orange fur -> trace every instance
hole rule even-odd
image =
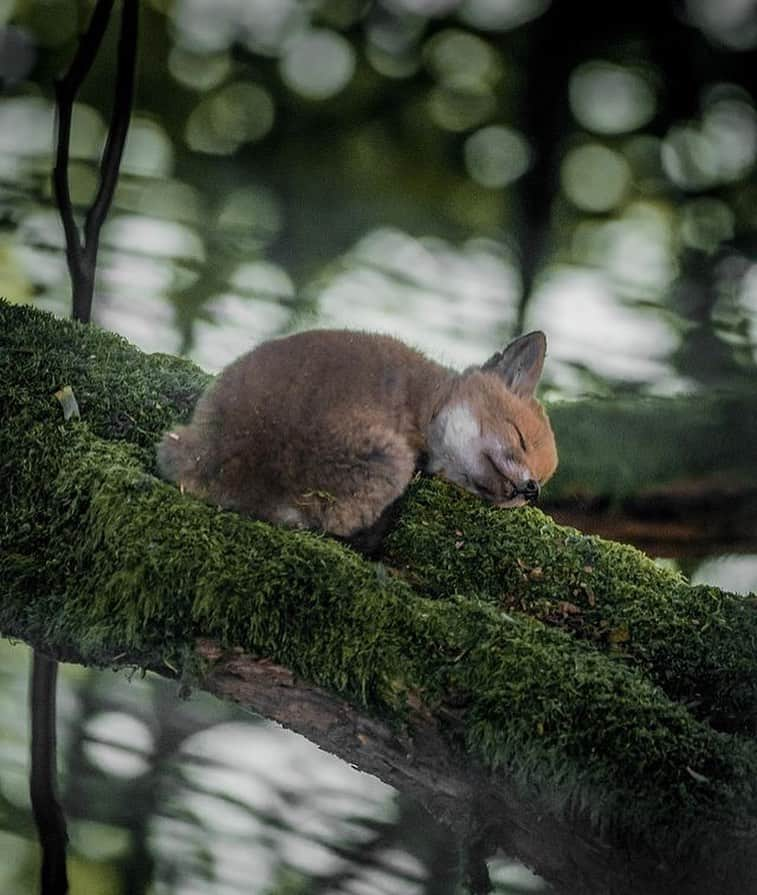
[[[543,363],[545,340],[539,333],[517,340],[482,367],[461,374],[444,367],[391,337],[357,332],[323,330],[307,332],[264,343],[226,368],[199,401],[191,423],[166,434],[157,449],[161,474],[203,499],[260,519],[352,537],[374,525],[406,488],[417,468],[445,476],[503,506],[524,503],[518,489],[531,479],[541,485],[555,470],[557,456],[547,416],[532,394]]]

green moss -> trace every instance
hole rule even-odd
[[[587,641],[613,658],[640,669],[674,699],[688,704],[695,715],[720,729],[752,732],[757,718],[757,677],[753,661],[757,653],[757,607],[754,600],[709,587],[688,585],[680,575],[660,567],[637,549],[559,526],[534,507],[504,512],[493,509],[471,496],[434,479],[416,481],[406,498],[399,520],[388,541],[385,558],[403,570],[409,583],[424,593],[441,596],[456,592],[477,595],[512,613],[525,613]]]
[[[677,701],[662,689],[654,660],[657,612],[662,628],[704,615],[702,606],[718,606],[714,631],[725,638],[736,597],[692,588],[632,550],[559,528],[537,511],[499,513],[439,482],[418,482],[408,495],[386,556],[402,566],[402,574],[365,560],[327,537],[275,528],[195,501],[153,476],[153,443],[175,417],[185,417],[206,377],[181,361],[144,356],[114,336],[0,304],[0,632],[62,651],[71,648],[88,663],[108,664],[123,655],[143,666],[187,670],[196,636],[208,637],[270,658],[398,725],[406,721],[408,704],[419,699],[433,712],[449,741],[491,768],[502,768],[527,790],[549,798],[556,813],[588,812],[597,824],[665,845],[722,824],[750,832],[757,798],[757,746],[751,738],[719,732],[695,714],[683,687],[689,665],[671,666],[683,694]],[[738,681],[756,654],[742,634],[733,637],[722,680]],[[585,630],[565,631],[548,614],[565,594],[586,613]],[[54,392],[70,384],[81,410],[81,420],[65,422]],[[631,642],[602,634],[605,621],[611,631],[627,624]],[[707,650],[710,640],[704,625],[690,653]],[[651,601],[642,624],[633,614],[644,600]],[[743,626],[751,626],[751,605],[742,600]]]
[[[105,664],[123,652],[147,665],[179,667],[195,636],[206,636],[268,657],[398,723],[403,719],[405,701],[411,692],[445,720],[449,736],[492,767],[504,767],[525,785],[548,781],[554,798],[593,807],[605,821],[640,833],[652,818],[662,826],[698,821],[738,823],[746,806],[752,807],[757,751],[753,743],[714,732],[633,670],[608,660],[587,645],[531,619],[509,616],[477,598],[428,599],[328,538],[285,531],[245,519],[186,498],[144,472],[134,447],[100,440],[79,423],[54,448],[61,470],[52,482],[51,496],[58,506],[57,520],[36,555],[43,560],[47,589],[31,595],[22,575],[5,574],[0,627],[5,633],[74,647],[86,660]]]
[[[140,448],[146,467],[154,469],[154,442],[173,422],[188,418],[198,397],[212,378],[187,361],[162,354],[145,355],[120,336],[72,321],[58,319],[27,306],[12,306],[0,300],[0,369],[8,378],[3,389],[3,402],[0,406],[0,421],[24,413],[37,420],[47,410],[58,410],[56,418],[63,422],[63,414],[54,392],[69,385],[78,404],[81,415],[93,432],[104,438],[126,441]]]

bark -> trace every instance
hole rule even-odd
[[[271,527],[200,503],[154,477],[154,445],[164,428],[186,415],[208,378],[190,364],[162,355],[145,356],[115,336],[26,309],[0,306],[0,630],[56,657],[96,665],[137,665],[239,701],[409,793],[480,848],[482,841],[521,857],[563,892],[613,891],[750,892],[754,885],[757,796],[757,612],[753,600],[688,583],[631,548],[564,529],[535,508],[502,513],[436,479],[416,481],[404,500],[381,563],[369,562],[329,538]],[[590,460],[567,455],[560,489],[577,486]],[[70,385],[82,417],[66,421],[55,393]],[[636,455],[629,457],[623,487],[648,473]],[[587,409],[570,427],[575,438],[593,432]],[[707,411],[696,425],[716,425]],[[597,486],[618,475],[594,476]]]
[[[756,891],[757,856],[753,840],[734,844],[711,839],[706,847],[678,852],[679,865],[671,866],[671,855],[662,850],[630,847],[598,837],[590,822],[576,808],[566,816],[543,810],[545,805],[527,795],[504,774],[488,772],[478,765],[465,762],[440,733],[438,723],[418,704],[408,716],[406,727],[399,731],[326,692],[297,679],[289,670],[238,651],[226,654],[211,641],[199,641],[197,652],[215,662],[202,687],[254,710],[304,736],[363,771],[371,773],[421,802],[438,821],[456,832],[464,844],[488,843],[487,851],[499,849],[531,866],[552,885],[551,891],[571,895],[596,893],[666,895],[672,893],[751,893]]]

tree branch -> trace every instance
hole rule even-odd
[[[59,895],[68,891],[66,860],[67,837],[65,820],[59,803],[56,788],[57,775],[56,764],[56,696],[57,662],[39,653],[35,653],[30,687],[31,743],[30,786],[30,798],[42,852],[42,864],[40,880],[40,889],[43,895]]]
[[[567,892],[629,891],[631,884],[653,892],[746,891],[755,871],[757,796],[757,610],[753,601],[712,588],[693,587],[632,549],[563,529],[536,509],[500,512],[438,480],[418,480],[409,491],[385,547],[384,564],[370,563],[328,538],[273,527],[204,505],[154,477],[154,443],[177,416],[185,418],[207,378],[188,363],[162,355],[144,356],[115,336],[0,302],[0,629],[56,656],[98,665],[138,664],[244,702],[420,799],[435,815],[477,839],[483,833]],[[81,409],[81,421],[64,422],[53,390],[70,384]]]
[[[611,398],[556,404],[549,410],[560,453],[559,473],[546,489],[544,506],[558,521],[596,534],[632,542],[662,557],[711,554],[718,550],[752,552],[757,548],[757,468],[751,459],[757,455],[757,398],[754,390],[708,391],[696,395],[673,398]]]
[[[100,167],[100,184],[93,204],[86,216],[83,239],[79,234],[70,193],[68,174],[72,115],[75,99],[92,66],[103,40],[113,7],[113,0],[97,0],[87,29],[81,38],[75,55],[67,72],[55,85],[58,119],[55,166],[53,173],[54,190],[64,229],[67,260],[73,288],[73,316],[84,323],[90,321],[99,234],[113,197],[129,122],[134,89],[138,20],[138,0],[123,0],[115,93],[110,126]]]
[[[580,498],[550,500],[544,506],[557,522],[606,538],[631,543],[654,556],[669,558],[707,557],[719,554],[757,553],[757,488],[746,475],[730,481],[721,477],[702,476],[691,480],[647,489],[639,495],[627,497],[613,504],[605,495],[583,493]]]
[[[652,895],[709,895],[713,892],[736,895],[751,890],[757,865],[754,840],[719,844],[716,855],[681,854],[677,866],[665,866],[654,853],[598,841],[590,823],[577,807],[566,818],[553,815],[500,772],[491,773],[476,762],[465,762],[443,734],[438,721],[425,705],[413,705],[403,728],[394,728],[324,690],[303,682],[288,669],[237,650],[226,652],[212,641],[199,640],[196,652],[210,663],[201,688],[246,707],[298,733],[365,772],[371,773],[417,800],[439,821],[455,832],[463,842],[486,840],[509,855],[515,856],[546,878],[557,894],[636,895],[640,890]]]
[[[100,182],[97,194],[85,220],[85,244],[87,254],[94,269],[101,228],[111,204],[117,183],[121,160],[128,131],[135,84],[138,25],[138,0],[123,0],[118,50],[118,58],[114,100],[107,139],[100,166]]]

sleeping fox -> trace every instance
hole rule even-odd
[[[205,500],[262,520],[299,528],[318,529],[354,542],[379,527],[418,469],[444,478],[500,507],[516,507],[535,500],[558,464],[555,442],[547,416],[533,395],[545,362],[546,338],[540,331],[520,337],[483,364],[458,373],[435,362],[392,337],[359,332],[326,330],[304,332],[262,344],[227,367],[198,401],[191,423],[168,432],[157,447],[161,475]]]

